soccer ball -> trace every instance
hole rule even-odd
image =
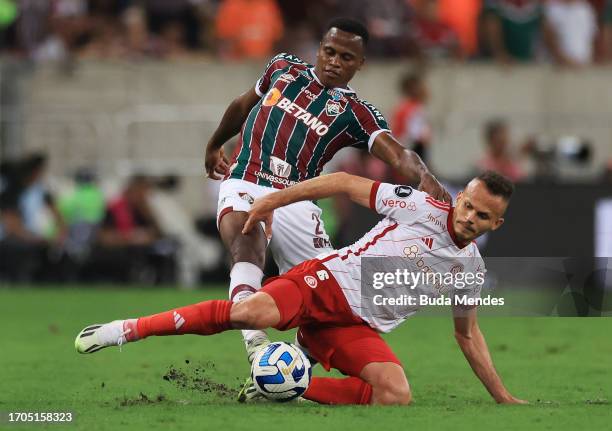
[[[295,345],[283,342],[274,342],[261,349],[256,355],[252,363],[251,376],[257,390],[268,399],[284,402],[292,400],[302,395],[310,384],[312,371],[310,362],[303,352]]]

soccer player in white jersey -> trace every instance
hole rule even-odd
[[[478,250],[473,240],[484,233],[500,228],[514,186],[505,178],[493,172],[487,172],[473,179],[458,196],[456,206],[452,207],[408,186],[385,184],[343,173],[320,176],[254,201],[244,228],[245,233],[261,222],[265,222],[267,235],[271,234],[272,213],[275,209],[296,202],[344,194],[358,204],[369,207],[386,217],[355,244],[304,262],[279,277],[269,280],[260,291],[237,303],[221,300],[208,301],[137,319],[120,320],[87,327],[76,337],[76,349],[81,353],[92,353],[106,347],[138,340],[152,335],[213,334],[232,329],[263,329],[271,327],[282,330],[298,327],[298,341],[325,369],[336,368],[349,377],[333,378],[314,377],[303,398],[321,403],[338,404],[409,404],[412,398],[408,382],[400,362],[378,332],[389,332],[421,307],[413,305],[391,309],[379,308],[360,297],[362,291],[360,265],[365,257],[401,257],[418,272],[445,273],[460,265],[463,272],[485,271]],[[472,368],[496,402],[518,404],[526,402],[512,396],[504,386],[494,367],[487,345],[477,323],[475,306],[465,307],[453,306],[456,340]],[[420,285],[420,291],[430,297],[441,297],[437,285]],[[463,293],[471,299],[479,298],[481,285],[474,285]],[[422,259],[427,260],[425,266],[418,263]]]

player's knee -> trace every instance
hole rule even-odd
[[[373,401],[377,404],[386,405],[407,405],[411,403],[412,399],[412,395],[409,387],[407,384],[387,382],[385,384],[377,386],[373,388],[374,393],[374,397]]]
[[[230,248],[230,253],[232,262],[248,262],[253,264],[260,268],[263,268],[265,264],[265,248],[261,250],[255,247],[251,244],[246,246],[244,241],[235,241]]]

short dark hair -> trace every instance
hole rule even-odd
[[[369,33],[366,27],[360,22],[354,19],[340,17],[342,18],[336,18],[329,22],[327,29],[328,32],[331,28],[336,28],[342,31],[354,34],[361,37],[363,42],[364,46],[368,44],[369,38]]]
[[[513,193],[515,188],[513,183],[506,177],[494,171],[488,170],[480,174],[475,178],[483,182],[486,186],[489,192],[496,196],[501,196],[505,201],[509,201]]]

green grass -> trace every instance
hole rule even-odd
[[[0,425],[3,429],[71,429],[224,430],[241,429],[264,430],[287,429],[321,430],[472,429],[610,429],[612,422],[612,318],[482,318],[481,324],[490,346],[497,368],[509,389],[517,396],[532,401],[530,406],[496,406],[474,376],[453,340],[451,317],[414,317],[386,338],[404,364],[414,395],[414,404],[409,407],[336,407],[302,403],[242,405],[220,391],[183,388],[161,378],[171,366],[190,376],[187,387],[200,375],[199,388],[211,389],[210,380],[234,390],[249,372],[239,332],[232,332],[210,337],[192,336],[153,338],[118,349],[107,349],[90,356],[77,355],[73,347],[74,337],[85,324],[148,314],[210,298],[223,298],[225,289],[185,292],[168,289],[11,289],[0,289],[0,411],[75,411],[75,421],[69,425]],[[293,334],[275,334],[277,338],[292,340]],[[315,375],[326,374],[317,366]]]

